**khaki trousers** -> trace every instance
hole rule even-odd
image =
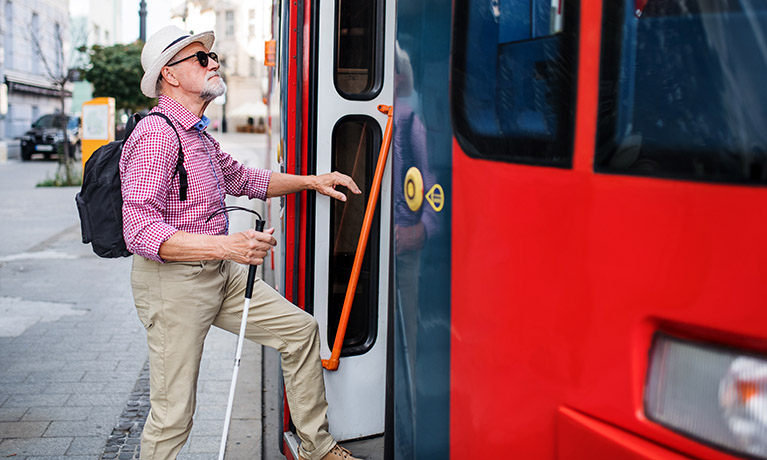
[[[170,262],[163,264],[134,255],[131,282],[138,315],[147,332],[150,366],[150,396],[151,408],[143,431],[140,460],[174,460],[191,432],[196,402],[197,381],[204,340],[211,324],[238,335],[241,322],[248,268],[229,261]],[[328,453],[336,443],[328,431],[327,406],[320,356],[320,341],[317,323],[312,316],[290,303],[264,282],[257,279],[254,285],[245,338],[276,349],[280,352],[288,405],[301,442],[299,454],[309,460],[316,460]]]

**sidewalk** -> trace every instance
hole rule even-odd
[[[131,258],[111,260],[97,258],[80,240],[79,222],[73,198],[78,188],[35,188],[35,184],[55,172],[56,162],[10,160],[0,166],[0,340],[0,458],[39,460],[94,460],[104,458],[137,459],[137,441],[148,407],[145,334],[133,307],[129,279]],[[198,405],[192,434],[178,459],[189,460],[217,458],[237,339],[234,335],[213,328],[206,342],[198,388]],[[226,458],[241,460],[261,458],[261,347],[246,341]],[[262,138],[217,135],[223,147],[249,163],[260,164]]]

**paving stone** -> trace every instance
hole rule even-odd
[[[6,370],[0,373],[0,383],[19,383],[25,381],[30,374],[30,372],[23,372],[19,371],[15,372],[8,372],[6,366]],[[11,351],[7,351],[0,346],[0,350],[3,350],[4,353],[12,353]]]
[[[219,419],[213,420],[195,420],[192,429],[192,433],[196,435],[205,436],[220,436],[222,432],[223,428],[223,424],[224,416]]]
[[[63,455],[69,447],[72,441],[72,437],[66,438],[28,438],[6,439],[0,442],[0,458],[16,456],[48,456]]]
[[[48,385],[47,383],[0,383],[0,393],[5,394],[30,394],[34,395],[42,393],[47,389]]]
[[[120,416],[121,412],[121,405],[111,405],[109,406],[91,406],[91,411],[86,420],[90,422],[96,422],[108,424],[114,424]]]
[[[26,407],[13,407],[9,408],[0,408],[0,422],[4,422],[21,421],[23,417],[28,410]]]
[[[81,381],[86,382],[104,382],[108,383],[116,381],[134,381],[136,377],[136,372],[116,372],[94,371],[86,371],[84,376],[82,377]]]
[[[27,382],[77,382],[82,380],[85,374],[85,371],[71,371],[65,370],[58,372],[31,372],[26,375],[28,375]]]
[[[41,436],[45,431],[49,424],[49,422],[0,422],[0,439],[13,438],[36,438]]]
[[[60,381],[56,382],[52,382],[47,385],[45,392],[53,394],[58,393],[87,394],[98,393],[103,393],[107,384],[103,382],[63,382]]]
[[[71,396],[70,394],[44,394],[42,395],[12,395],[3,403],[3,407],[45,407],[49,406],[58,407],[64,406],[67,401]]]
[[[68,455],[62,456],[39,456],[27,457],[26,460],[98,460],[100,456],[96,455],[76,455],[72,456]]]
[[[52,421],[45,432],[43,437],[55,437],[78,436],[88,435],[89,436],[101,436],[105,438],[112,430],[112,426],[104,424],[84,421],[85,422],[75,421]]]
[[[47,360],[43,361],[37,360],[31,360],[29,361],[24,361],[15,363],[8,368],[8,372],[54,372],[62,370],[64,367],[64,362],[56,360]]]
[[[188,443],[188,453],[206,453],[210,454],[219,452],[221,440],[220,435],[216,436],[196,436],[190,439]]]
[[[66,402],[66,406],[86,406],[90,405],[95,406],[121,406],[125,404],[127,397],[125,394],[110,394],[97,393],[93,394],[75,394],[71,395],[70,399]]]
[[[195,413],[195,420],[223,420],[225,416],[226,412],[226,406],[199,406],[199,404]]]
[[[91,413],[92,409],[91,407],[34,407],[29,409],[23,417],[23,421],[85,421]]]
[[[69,448],[66,453],[68,456],[75,455],[95,455],[96,457],[100,456],[104,449],[104,436],[80,436],[74,438]]]
[[[68,362],[66,368],[71,371],[103,371],[110,372],[115,370],[120,362],[117,360],[101,360],[97,361],[88,361]]]

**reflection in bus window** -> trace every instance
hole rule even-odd
[[[381,31],[378,26],[381,19],[379,0],[337,0],[336,42],[334,75],[336,87],[341,95],[350,99],[371,99],[376,96],[381,85]]]
[[[649,0],[644,2],[605,2],[603,36],[617,39],[603,40],[598,139],[595,167],[598,171],[716,181],[767,184],[767,89],[763,83],[767,71],[767,3],[732,0],[714,2],[702,0]]]
[[[340,120],[333,130],[331,169],[351,176],[363,192],[360,196],[349,194],[346,202],[331,199],[330,222],[330,244],[328,317],[328,345],[332,349],[352,269],[359,236],[361,232],[366,205],[370,194],[381,137],[377,122],[372,118],[360,116],[349,116]],[[342,356],[364,353],[374,345],[378,315],[379,211],[376,215],[373,221],[342,350]]]
[[[567,167],[571,165],[575,95],[577,3],[565,0],[457,0],[456,11],[466,12],[456,16],[452,78],[452,111],[455,134],[465,152],[469,155],[507,161]]]

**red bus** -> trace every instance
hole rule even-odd
[[[278,59],[272,100],[280,115],[274,158],[284,171],[311,174],[338,170],[351,175],[367,193],[344,204],[306,193],[281,202],[282,230],[277,283],[287,297],[319,318],[325,359],[330,355],[387,119],[376,109],[379,104],[394,106],[394,135],[338,370],[326,372],[331,432],[356,452],[375,458],[420,459],[518,458],[523,459],[767,459],[767,302],[762,292],[767,275],[767,220],[758,209],[767,197],[767,3],[748,0],[410,0],[338,0],[331,2],[277,2],[274,11]],[[279,406],[279,440],[284,456],[295,459],[296,436],[290,431],[289,408]]]

